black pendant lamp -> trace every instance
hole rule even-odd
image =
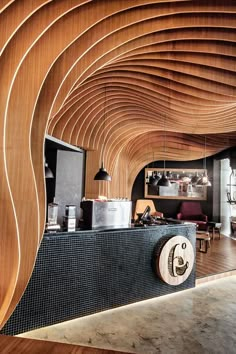
[[[44,165],[45,169],[45,178],[54,178],[54,176],[51,170],[48,166],[48,164],[45,160],[45,167]]]
[[[164,171],[161,178],[159,180],[157,184],[158,186],[169,187],[171,186],[171,184],[169,180],[166,176],[165,171]]]
[[[191,183],[192,185],[196,185],[199,179],[199,176],[197,172],[196,173],[193,177],[192,176]]]
[[[171,185],[170,181],[169,180],[166,176],[165,165],[166,146],[166,135],[165,122],[165,118],[164,120],[164,170],[162,175],[157,184],[157,186],[168,187],[172,186]]]
[[[154,178],[153,172],[151,176],[150,176],[148,184],[150,185],[154,185],[155,181],[155,176]]]
[[[111,181],[111,177],[106,170],[103,165],[103,161],[101,167],[95,176],[94,179],[95,180]]]
[[[204,156],[203,165],[204,171],[203,175],[199,178],[196,184],[198,186],[204,186],[209,187],[211,186],[211,182],[210,182],[207,174],[206,163],[206,135],[205,137],[204,152]]]
[[[212,186],[210,181],[209,180],[206,170],[205,170],[203,174],[199,179],[196,184],[198,186],[205,186],[209,187]]]
[[[149,183],[149,185],[153,186],[157,186],[159,179],[160,181],[160,176],[156,173],[154,177],[154,175],[150,176]]]
[[[97,173],[96,174],[94,178],[94,180],[111,181],[111,177],[108,173],[104,167],[103,158],[102,161],[101,167]],[[104,158],[104,154],[105,136],[105,126],[106,108],[106,86],[105,89],[105,100],[104,107],[103,124],[103,145],[101,150],[101,154]]]
[[[149,179],[148,184],[154,187],[158,185],[157,184],[160,178],[159,173],[158,175],[156,171],[153,171],[152,174]],[[155,159],[154,156],[154,149],[153,151],[153,164]],[[154,169],[154,166],[153,167]]]

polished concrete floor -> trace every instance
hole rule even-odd
[[[194,289],[188,290],[175,294],[153,299],[97,314],[22,334],[21,337],[40,338],[61,342],[91,346],[135,353],[151,354],[155,353],[172,354],[201,354],[205,353],[230,354],[236,354],[236,276],[229,277],[209,282],[198,286]]]

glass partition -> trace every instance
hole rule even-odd
[[[145,198],[173,199],[207,200],[207,186],[202,185],[198,185],[197,182],[206,170],[202,169],[170,169],[166,170],[159,168],[145,168],[145,190],[144,192]],[[171,183],[169,187],[163,186],[158,186],[158,181],[163,173],[164,173]]]

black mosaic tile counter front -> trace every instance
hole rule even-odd
[[[27,288],[20,302],[9,320],[0,333],[14,335],[27,331],[98,312],[104,310],[171,293],[195,286],[195,267],[186,281],[179,286],[171,286],[162,282],[155,274],[152,269],[152,255],[157,242],[166,239],[166,235],[182,235],[189,239],[195,249],[195,225],[167,225],[144,229],[136,229],[112,231],[82,231],[70,234],[66,233],[45,235],[40,247],[34,271]]]

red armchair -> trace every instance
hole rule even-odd
[[[208,216],[204,214],[203,213],[202,211],[200,202],[182,202],[180,209],[180,211],[177,215],[177,219],[180,220],[192,222],[197,224],[198,226],[198,230],[207,230],[208,225],[207,224],[208,220]]]

